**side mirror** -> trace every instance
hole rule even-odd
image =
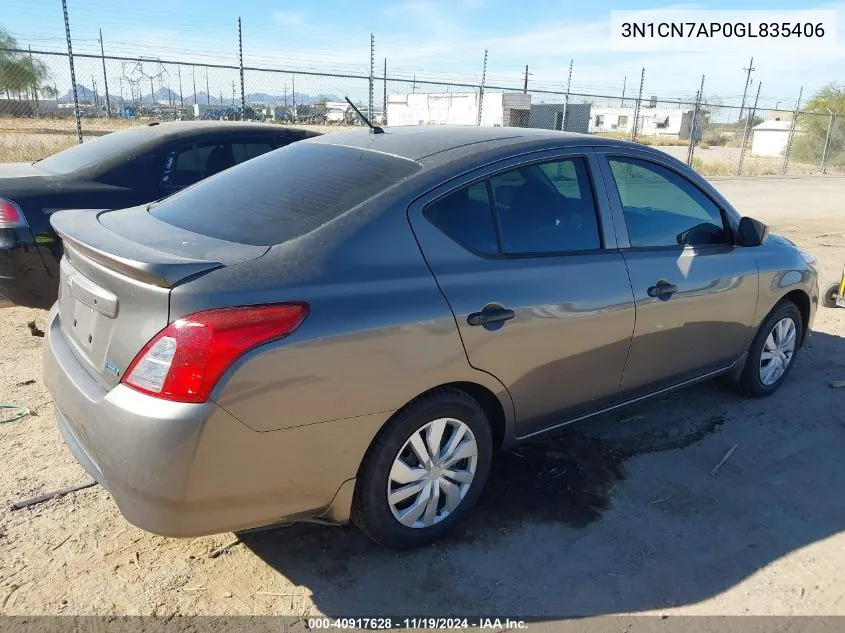
[[[742,217],[738,225],[735,242],[737,246],[750,247],[760,246],[766,239],[768,235],[768,227],[763,223],[755,219],[748,217]]]

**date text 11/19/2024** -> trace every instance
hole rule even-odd
[[[454,618],[428,617],[399,617],[395,618],[385,617],[359,618],[308,618],[308,626],[309,630],[368,629],[374,630],[385,629],[471,629],[521,630],[527,629],[526,621],[508,618],[486,617],[469,618],[463,617]]]

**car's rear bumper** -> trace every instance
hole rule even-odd
[[[352,435],[375,433],[385,416],[371,416],[269,432],[255,432],[213,402],[199,404],[173,403],[145,395],[121,385],[107,391],[80,365],[64,338],[56,310],[51,311],[46,330],[44,360],[44,380],[54,399],[57,423],[65,443],[82,466],[110,492],[123,515],[136,526],[157,534],[185,537],[259,527],[302,518],[324,516],[340,523],[348,520],[350,498],[348,481],[354,479],[368,442],[347,442]]]

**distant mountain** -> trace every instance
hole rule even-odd
[[[246,94],[246,102],[250,105],[260,104],[280,106],[286,104],[292,106],[294,102],[298,105],[311,105],[324,101],[342,101],[342,97],[332,94],[319,94],[315,96],[304,93],[286,94],[276,94],[260,92]],[[143,83],[139,86],[141,90],[140,102],[145,103],[172,104],[176,105],[180,104],[180,97],[177,91],[163,87],[156,90],[152,95],[148,92],[144,93]],[[232,101],[231,91],[228,95],[224,92],[221,98],[213,93],[209,96],[205,91],[200,91],[195,95],[185,95],[183,101],[186,106],[192,105],[196,101],[199,105],[232,106]],[[95,92],[84,85],[77,83],[77,97],[81,103],[95,103]],[[113,105],[122,101],[131,102],[133,98],[126,93],[125,86],[123,99],[110,90],[110,100]],[[71,90],[59,97],[59,102],[72,102],[74,97]],[[97,97],[100,101],[104,101],[105,95],[98,85]],[[235,95],[234,102],[235,106],[240,105],[240,95]]]

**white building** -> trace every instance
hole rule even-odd
[[[661,109],[650,107],[644,103],[639,109],[637,133],[641,135],[648,136],[666,135],[681,138],[689,138],[694,113],[693,109]],[[592,106],[589,133],[604,132],[616,132],[629,133],[633,130],[634,120],[634,107],[610,107]],[[699,116],[705,116],[706,112],[700,111]]]
[[[792,121],[774,120],[769,120],[752,127],[751,155],[756,156],[766,156],[773,157],[782,156],[785,151],[788,144]]]
[[[479,117],[479,95],[476,91],[466,93],[442,93],[430,94],[424,93],[396,94],[388,96],[387,121],[389,126],[400,125],[450,124],[461,125],[477,125]],[[527,127],[529,122],[531,95],[522,93],[503,93],[485,92],[481,104],[481,126],[498,126]]]

